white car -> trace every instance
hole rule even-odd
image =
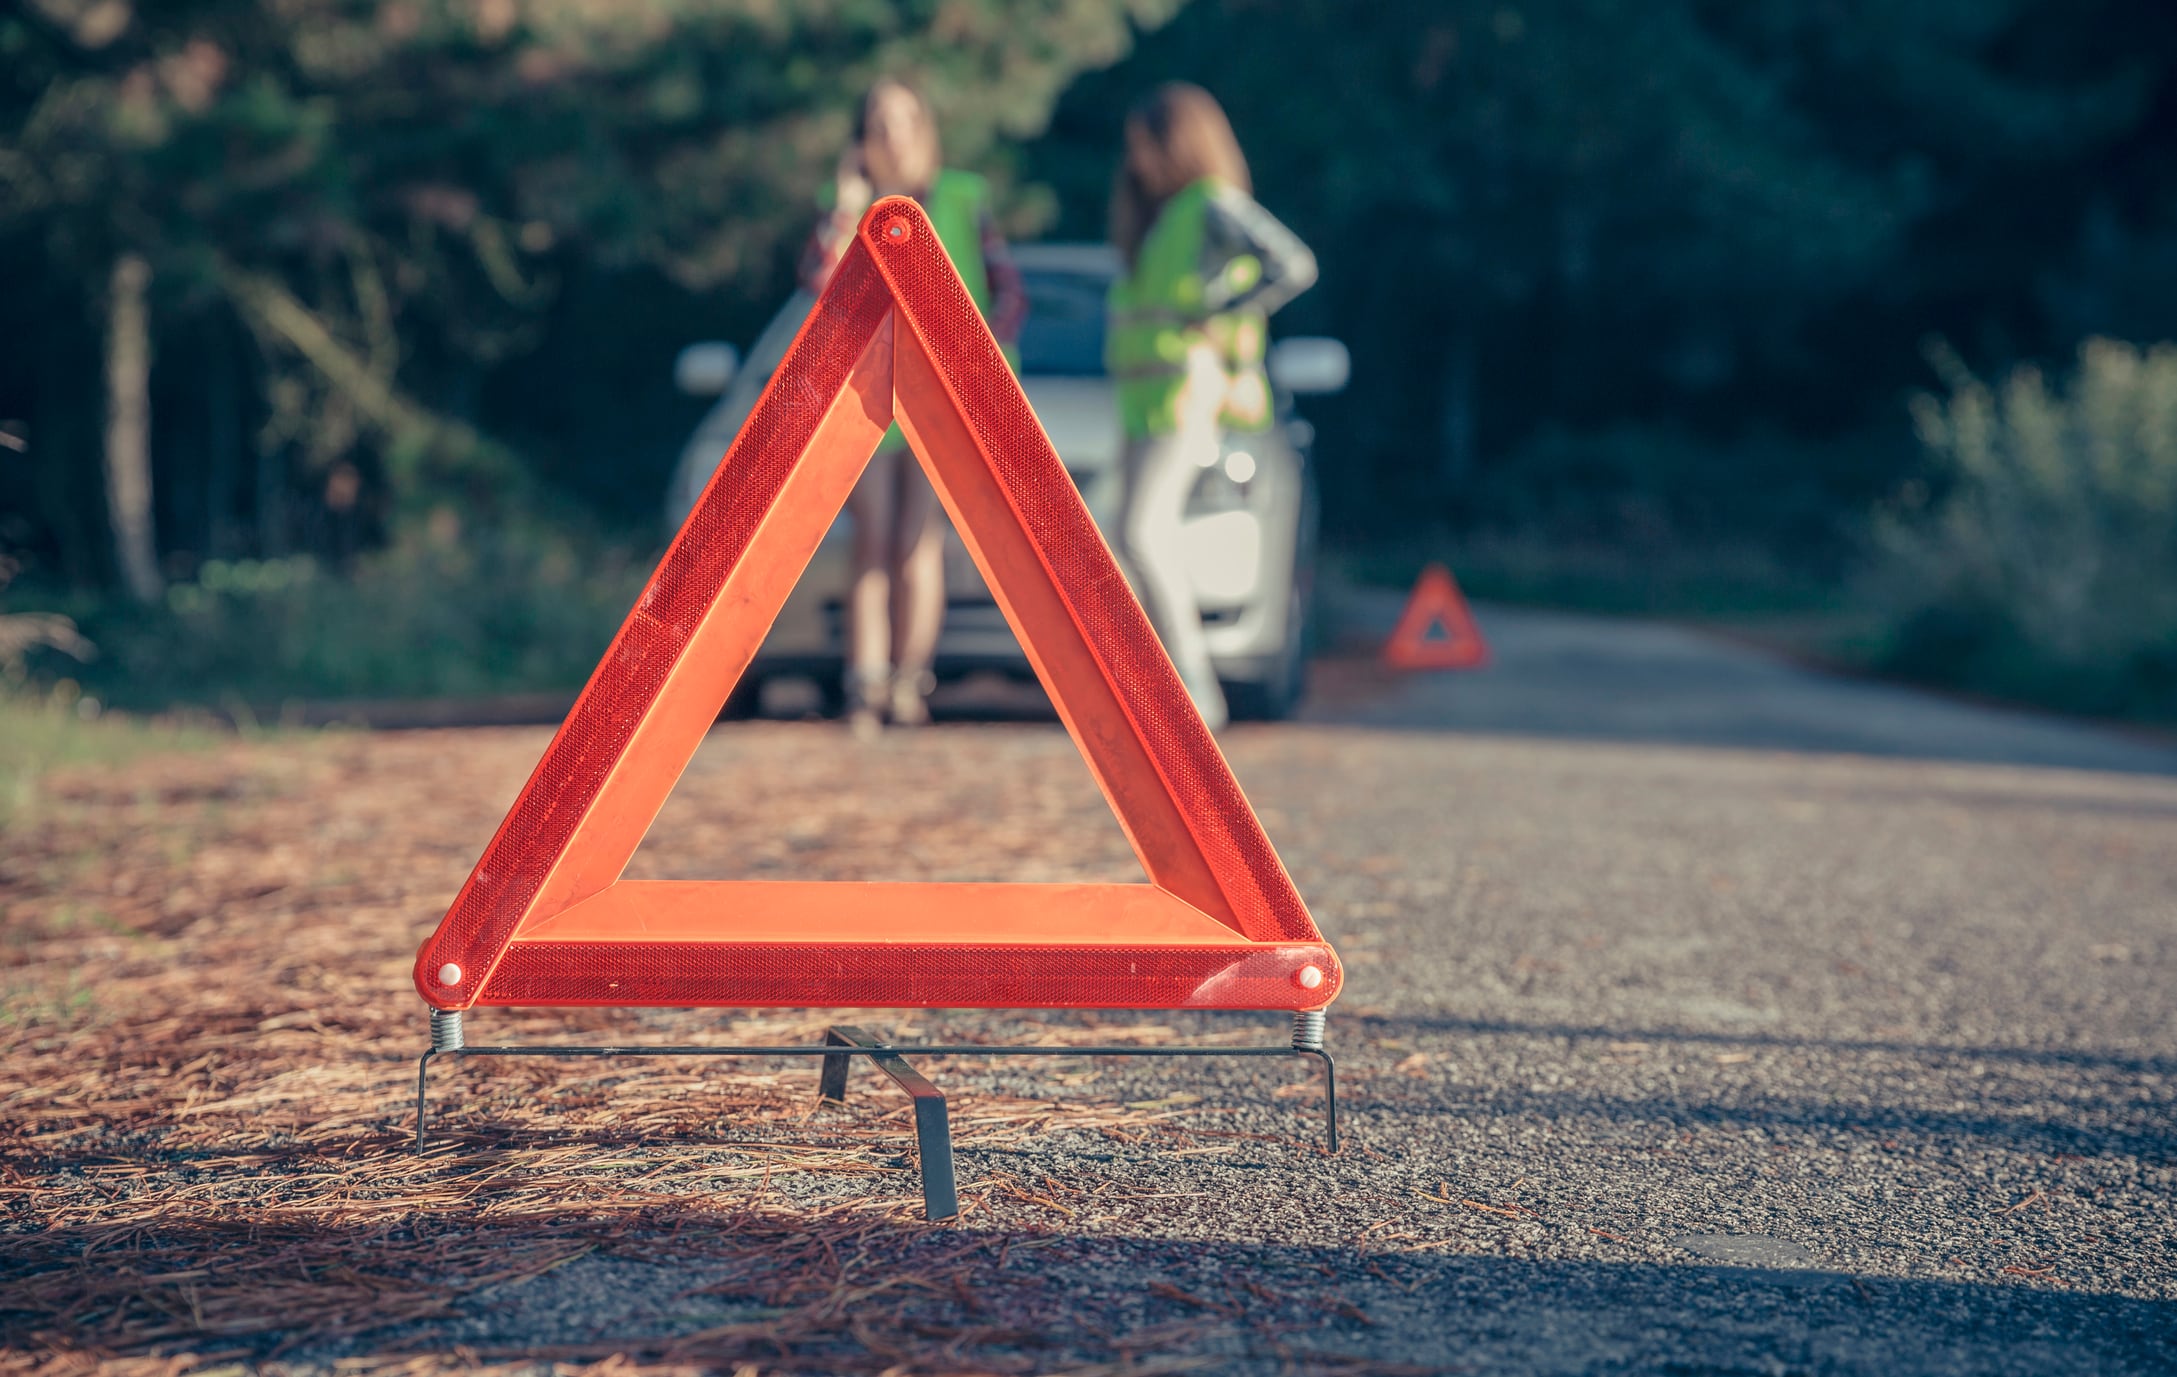
[[[1292,410],[1293,395],[1341,390],[1350,367],[1345,347],[1334,339],[1292,338],[1275,343],[1266,362],[1279,401],[1271,431],[1228,437],[1216,466],[1204,470],[1191,500],[1186,527],[1192,576],[1213,658],[1236,718],[1275,719],[1289,714],[1304,693],[1317,515],[1315,484],[1308,459],[1313,429]],[[1020,344],[1022,382],[1035,411],[1100,527],[1110,533],[1122,495],[1121,434],[1113,388],[1103,366],[1106,293],[1120,266],[1114,251],[1103,245],[1015,245],[1030,307]],[[813,298],[802,292],[786,304],[740,362],[729,345],[693,344],[679,356],[675,378],[686,391],[720,397],[684,449],[667,497],[666,518],[677,529],[711,476],[810,309]],[[731,707],[746,711],[755,704],[763,679],[787,675],[813,678],[830,708],[840,706],[850,537],[844,513],[831,529],[775,623]],[[947,535],[946,566],[948,610],[934,668],[940,682],[987,670],[1033,678],[1029,663],[960,541]]]

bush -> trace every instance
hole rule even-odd
[[[1755,545],[1816,571],[1844,546],[1845,515],[1861,510],[1877,488],[1866,485],[1870,444],[1863,438],[1816,442],[1753,430],[1721,441],[1662,424],[1623,424],[1597,430],[1544,426],[1514,450],[1481,466],[1467,499],[1475,527],[1613,548],[1632,554],[1678,555],[1711,546]]]
[[[184,702],[272,709],[293,698],[373,698],[473,694],[576,687],[585,680],[634,599],[648,570],[624,551],[537,526],[463,533],[449,510],[440,512],[341,574],[306,556],[272,560],[206,562],[193,581],[170,586],[164,606],[145,610],[109,603],[83,610],[79,618],[101,655],[79,672],[86,685],[119,704],[142,707]]]
[[[1651,547],[1620,540],[1584,540],[1521,532],[1489,531],[1377,542],[1341,549],[1331,556],[1338,574],[1356,583],[1408,590],[1426,563],[1447,562],[1463,592],[1473,598],[1594,613],[1707,620],[1771,619],[1833,613],[1839,598],[1833,583],[1783,560],[1752,542],[1675,542]]]
[[[2081,347],[2076,375],[2054,389],[2037,369],[2022,366],[1993,388],[1941,354],[1948,395],[1915,398],[1913,417],[1937,472],[1934,499],[1917,490],[1877,519],[1872,591],[1892,625],[1884,667],[1911,676],[2080,711],[2160,719],[2177,718],[2177,344],[2148,349],[2098,338]]]

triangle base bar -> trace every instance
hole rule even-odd
[[[792,942],[809,946],[871,942],[936,946],[991,944],[1105,945],[1247,947],[1248,939],[1158,887],[1146,884],[793,881],[620,881],[589,898],[521,929],[516,942],[652,941],[663,942]]]
[[[1088,945],[723,942],[565,942],[516,940],[508,949],[475,1002],[485,1006],[559,1007],[592,1006],[906,1008],[1191,1008],[1297,1012],[1325,1007],[1337,994],[1338,966],[1328,944],[1231,944],[1121,948]]]

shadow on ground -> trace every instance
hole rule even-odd
[[[403,1227],[358,1229],[241,1213],[121,1237],[63,1229],[14,1242],[0,1296],[10,1340],[95,1356],[101,1334],[137,1333],[131,1349],[357,1369],[450,1350],[482,1362],[593,1361],[611,1357],[771,1372],[1178,1371],[1817,1373],[1821,1372],[2162,1373],[2177,1311],[2168,1303],[2034,1288],[1861,1278],[1813,1267],[1618,1264],[1131,1239],[907,1225],[868,1217],[826,1219],[693,1205],[640,1217],[422,1215]]]
[[[2004,1063],[2177,1078],[2177,1056],[2109,1052],[2086,1048],[1959,1045],[1886,1038],[1821,1038],[1798,1033],[1774,1034],[1745,1029],[1718,1030],[1644,1029],[1636,1027],[1424,1015],[1341,1014],[1339,1022],[1365,1028],[1378,1026],[1409,1034],[1485,1037],[1528,1037],[1599,1040],[1614,1043],[1681,1043],[1727,1047],[1765,1047],[1836,1054],[1890,1053],[1922,1062]],[[2173,1125],[2160,1144],[2177,1155],[2177,1125]]]

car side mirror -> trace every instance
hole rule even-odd
[[[1296,395],[1328,395],[1342,391],[1350,378],[1350,355],[1345,345],[1338,340],[1326,337],[1293,337],[1278,341],[1268,350],[1267,369],[1274,386]]]
[[[730,344],[714,341],[690,344],[680,352],[674,364],[674,384],[681,392],[694,396],[718,396],[725,392],[735,377],[740,363],[739,352]]]

